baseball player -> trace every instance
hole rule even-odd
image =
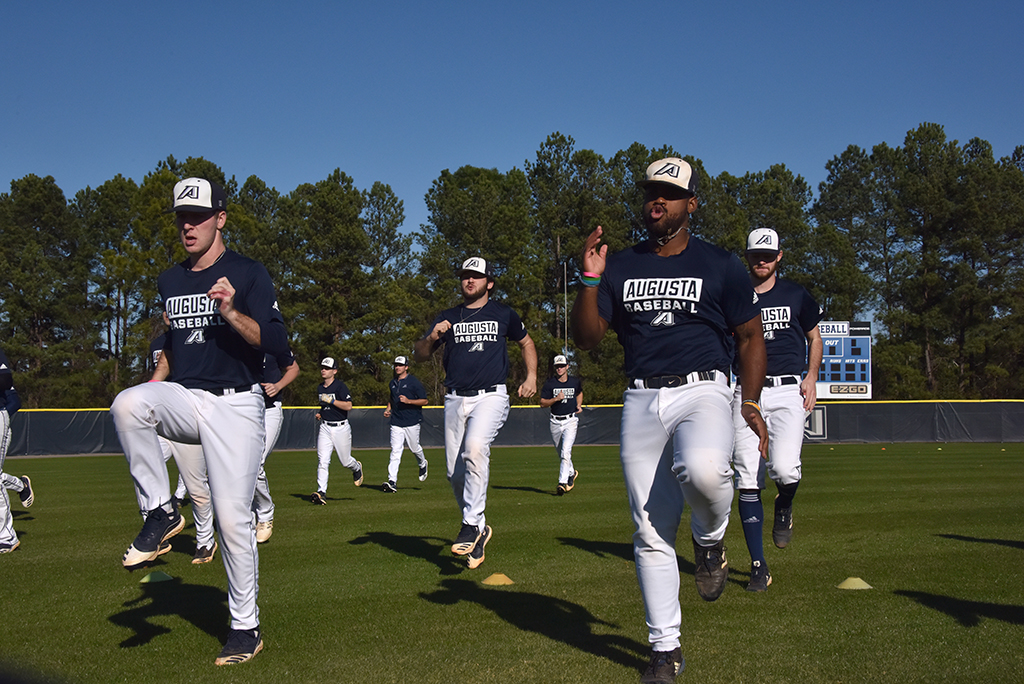
[[[509,401],[505,384],[509,369],[506,339],[519,343],[528,375],[518,389],[519,397],[530,397],[536,394],[537,355],[535,347],[520,318],[511,308],[489,298],[495,284],[493,266],[481,257],[471,257],[463,262],[459,275],[463,304],[439,313],[426,335],[415,343],[414,359],[423,363],[443,344],[443,361],[446,392],[444,404],[445,444],[447,475],[462,516],[461,529],[452,546],[453,554],[467,556],[469,568],[474,569],[484,562],[486,545],[493,536],[492,528],[486,524],[485,511],[489,472],[490,446],[508,415]]]
[[[171,381],[145,383],[120,392],[110,409],[134,481],[148,510],[144,527],[124,555],[122,563],[130,569],[155,558],[162,542],[181,531],[185,522],[173,505],[167,471],[161,456],[159,437],[187,444],[201,444],[228,583],[228,604],[231,620],[227,642],[214,663],[221,666],[248,661],[263,648],[256,600],[258,591],[258,552],[251,508],[265,435],[262,381],[264,354],[287,354],[287,335],[270,276],[262,265],[225,248],[222,232],[227,220],[226,195],[222,187],[203,178],[187,178],[174,185],[173,204],[177,228],[188,258],[160,275],[157,287],[170,320],[168,345],[155,376],[174,377]]]
[[[7,489],[17,491],[22,504],[26,509],[34,503],[34,495],[30,478],[26,476],[16,477],[3,472],[3,466],[12,438],[10,423],[13,416],[21,407],[20,398],[13,386],[13,374],[12,369],[2,349],[0,349],[0,410],[0,485],[0,549],[0,554],[10,553],[20,546],[20,541],[15,533]]]
[[[782,253],[777,232],[769,228],[757,228],[749,234],[745,256],[760,309],[760,317],[767,354],[767,369],[760,404],[768,429],[770,445],[767,464],[760,456],[754,436],[738,418],[743,395],[742,380],[734,390],[735,442],[733,460],[736,487],[739,491],[739,510],[746,543],[752,562],[748,591],[766,591],[772,580],[764,555],[762,538],[763,512],[761,493],[765,486],[765,471],[776,484],[778,491],[775,501],[773,540],[777,547],[784,548],[790,543],[793,527],[792,502],[801,478],[801,452],[805,419],[816,403],[816,382],[824,346],[817,326],[824,312],[803,286],[776,276]]]
[[[320,422],[317,444],[318,461],[317,478],[317,490],[311,496],[312,503],[319,505],[326,505],[326,493],[328,485],[329,468],[332,451],[337,451],[338,457],[343,466],[352,471],[354,485],[359,488],[364,480],[361,463],[351,456],[352,435],[347,416],[353,404],[349,390],[344,382],[337,378],[338,368],[336,360],[330,356],[321,360],[321,374],[323,381],[317,391],[321,409],[315,416]]]
[[[406,443],[417,460],[419,471],[419,481],[426,481],[428,473],[428,463],[420,443],[420,426],[422,419],[422,408],[428,401],[425,388],[419,380],[408,372],[408,359],[404,356],[397,356],[394,361],[394,376],[389,385],[390,397],[384,413],[385,418],[390,418],[390,434],[391,452],[388,470],[388,480],[382,484],[382,491],[394,494],[397,490],[397,481],[401,458]]]
[[[572,449],[577,433],[579,420],[577,416],[582,410],[582,386],[579,378],[568,375],[568,362],[565,355],[556,355],[553,362],[556,377],[548,379],[542,387],[540,406],[551,409],[550,424],[550,433],[560,460],[559,474],[556,492],[559,497],[572,490],[579,475],[572,462]]]
[[[275,446],[283,424],[283,412],[282,403],[279,399],[279,393],[298,376],[300,369],[290,349],[287,354],[279,357],[269,354],[264,355],[264,381],[261,385],[264,393],[266,438],[261,458],[252,507],[256,517],[256,543],[265,543],[273,533],[274,504],[270,492],[265,469],[266,459]]]
[[[644,602],[653,656],[640,682],[672,682],[684,665],[680,644],[679,570],[676,557],[676,536],[685,502],[690,505],[697,591],[708,602],[719,598],[729,573],[723,542],[732,502],[731,468],[733,428],[729,374],[731,355],[727,338],[733,332],[743,366],[743,418],[757,434],[762,452],[767,450],[767,431],[757,402],[764,373],[765,353],[753,291],[740,259],[689,234],[689,216],[697,207],[697,178],[690,165],[680,158],[666,158],[650,164],[640,185],[644,192],[642,214],[650,239],[608,257],[606,245],[600,245],[602,230],[599,226],[587,237],[581,259],[581,285],[571,315],[574,341],[584,351],[598,345],[610,326],[624,348],[624,369],[630,380],[623,399],[620,446],[625,484],[636,531],[633,537],[637,576]]]

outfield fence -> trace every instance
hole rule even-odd
[[[823,402],[818,404],[805,422],[805,441],[831,443],[922,442],[1024,442],[1024,400],[991,401]],[[12,440],[8,456],[122,453],[109,411],[105,409],[23,409],[12,420]],[[541,446],[550,444],[549,411],[538,407],[513,407],[495,442],[495,446]],[[618,444],[621,405],[585,407],[581,414],[577,440],[578,444]],[[383,407],[357,407],[349,412],[355,448],[386,448],[390,446],[389,421],[383,415]],[[276,449],[315,449],[317,428],[315,407],[285,407],[284,422]],[[420,440],[427,447],[443,447],[443,408],[426,407]]]

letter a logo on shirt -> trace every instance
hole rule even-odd
[[[467,351],[472,352],[482,352],[484,349],[483,342],[477,342]]]
[[[186,340],[185,344],[201,344],[205,343],[205,338],[204,329],[196,329],[191,332]]]

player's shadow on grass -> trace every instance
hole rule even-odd
[[[602,558],[611,556],[620,558],[629,562],[635,562],[634,546],[630,543],[587,540],[576,538],[560,537],[556,539],[564,545],[574,547]],[[677,564],[681,573],[693,576],[695,569],[693,561],[677,555]]]
[[[179,577],[170,581],[142,584],[140,596],[123,604],[126,609],[109,617],[109,622],[128,629],[134,633],[119,644],[124,649],[146,644],[159,635],[171,632],[170,628],[151,622],[153,618],[164,616],[178,616],[215,638],[223,638],[229,618],[226,592],[216,587],[193,584],[184,584]]]
[[[922,592],[902,590],[895,590],[894,594],[909,598],[924,606],[944,613],[954,618],[964,627],[973,627],[979,625],[982,618],[990,618],[1017,625],[1024,625],[1024,607],[991,603],[962,600],[951,597]]]
[[[293,493],[290,495],[294,498],[304,501],[312,506],[317,506],[317,504],[313,504],[310,499],[311,493],[304,494],[298,493]],[[329,495],[325,495],[325,499],[328,503],[340,501],[350,501],[354,500],[353,497],[334,497]]]
[[[450,541],[433,537],[426,537],[399,535],[384,531],[370,532],[349,542],[353,545],[374,544],[402,555],[410,557],[423,559],[436,565],[441,575],[452,575],[459,574],[467,568],[464,560],[445,554]]]
[[[594,627],[619,628],[617,625],[600,620],[580,605],[554,597],[530,592],[485,588],[470,580],[448,579],[442,581],[442,589],[419,595],[426,600],[441,605],[452,605],[465,601],[480,605],[518,629],[534,632],[577,649],[611,661],[631,669],[642,669],[650,652],[650,646],[619,635],[594,633]]]
[[[999,545],[1024,550],[1024,541],[997,539],[990,539],[951,534],[937,534],[936,536],[952,540]]]
[[[557,496],[556,491],[540,489],[535,487],[515,486],[509,486],[491,485],[491,489],[500,490],[505,490],[518,491],[530,493],[534,493],[549,496]]]

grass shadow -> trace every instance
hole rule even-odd
[[[448,579],[442,581],[442,588],[432,592],[419,594],[423,599],[441,605],[453,605],[463,601],[475,603],[488,610],[518,629],[536,633],[579,650],[608,660],[625,667],[638,670],[645,666],[650,652],[650,646],[619,635],[595,633],[594,627],[619,628],[617,625],[600,620],[580,605],[555,597],[529,592],[485,588],[470,580]]]
[[[292,493],[290,496],[296,499],[302,500],[311,505],[315,506],[310,499],[312,492],[306,494],[296,493]],[[338,501],[353,501],[354,497],[335,497],[328,495],[323,496],[327,502]]]
[[[633,544],[624,542],[611,542],[600,540],[587,540],[578,538],[560,537],[556,539],[564,545],[574,547],[601,558],[610,557],[617,557],[626,561],[635,563],[635,557]],[[677,555],[677,564],[681,573],[693,576],[695,571],[695,565],[693,561]]]
[[[390,532],[379,531],[367,533],[348,542],[352,545],[373,544],[405,556],[425,560],[437,566],[440,574],[445,576],[458,574],[467,568],[463,559],[445,554],[450,541],[434,537],[424,537],[394,534]]]
[[[553,490],[545,490],[534,487],[518,486],[511,486],[491,485],[491,489],[500,490],[518,491],[556,497],[557,493]]]
[[[937,534],[936,536],[953,540],[980,543],[984,543],[1005,546],[1012,548],[1024,550],[1024,541],[980,538],[951,534]]]
[[[979,625],[982,618],[989,618],[1017,625],[1024,625],[1024,607],[984,602],[969,601],[946,596],[914,591],[902,590],[895,590],[894,594],[912,599],[921,605],[946,614],[954,618],[964,627],[973,627]]]
[[[222,640],[226,634],[229,617],[226,592],[216,587],[183,583],[179,577],[171,581],[142,584],[140,596],[122,604],[127,609],[108,617],[109,622],[133,631],[132,635],[120,642],[121,648],[129,648],[146,644],[159,635],[171,632],[170,628],[151,622],[153,618],[164,616],[175,616],[187,621],[208,634]]]

